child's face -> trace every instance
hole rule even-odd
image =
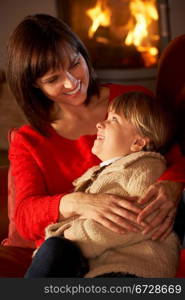
[[[97,137],[92,148],[92,153],[94,154],[103,161],[119,156],[123,156],[135,152],[142,150],[144,145],[142,143],[142,147],[138,147],[138,141],[142,138],[137,129],[128,121],[126,119],[123,114],[118,114],[112,111],[110,111],[106,120],[97,124]]]

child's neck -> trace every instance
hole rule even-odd
[[[112,158],[101,162],[100,165],[101,167],[107,165],[108,165],[123,157],[124,156],[121,156],[117,157],[119,156],[115,157]]]

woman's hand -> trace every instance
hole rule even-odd
[[[151,230],[158,226],[157,230],[153,232],[152,239],[154,240],[158,239],[163,240],[170,234],[173,228],[175,218],[178,204],[182,190],[182,185],[181,183],[166,181],[160,181],[150,186],[144,196],[139,199],[139,204],[147,204],[145,203],[150,202],[139,214],[137,220],[139,224],[145,220],[152,213],[157,210],[158,212],[156,216],[150,222],[150,223],[143,231],[144,234],[148,233]]]
[[[74,215],[78,215],[85,218],[92,219],[112,231],[119,233],[124,233],[128,231],[138,232],[140,226],[146,226],[146,223],[141,221],[139,227],[137,221],[138,213],[140,213],[141,209],[137,203],[138,197],[129,197],[121,198],[121,197],[109,194],[87,194],[79,192],[68,194],[62,197],[59,210],[61,215],[61,219],[68,218]]]

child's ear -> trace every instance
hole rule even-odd
[[[142,151],[143,148],[148,144],[149,140],[148,138],[140,136],[139,137],[138,135],[132,144],[130,148],[131,151],[133,152],[137,152]]]

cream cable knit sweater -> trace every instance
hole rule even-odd
[[[74,218],[55,224],[49,225],[46,229],[46,238],[53,236],[64,235],[64,237],[76,242],[81,249],[85,257],[89,258],[90,270],[85,277],[94,277],[101,274],[112,272],[127,272],[135,275],[139,277],[174,277],[178,264],[178,254],[180,245],[177,237],[173,231],[165,241],[152,241],[150,238],[152,233],[144,235],[140,232],[136,233],[130,232],[123,234],[115,233],[107,229],[98,223],[90,219]],[[120,159],[108,166],[99,174],[97,179],[84,191],[88,193],[110,193],[122,196],[141,196],[151,184],[155,182],[165,170],[166,166],[165,160],[160,154],[152,152],[141,152],[131,154]],[[94,172],[99,169],[99,165],[90,169],[74,182],[76,192],[84,182],[89,179]],[[143,229],[138,226],[141,231]]]

